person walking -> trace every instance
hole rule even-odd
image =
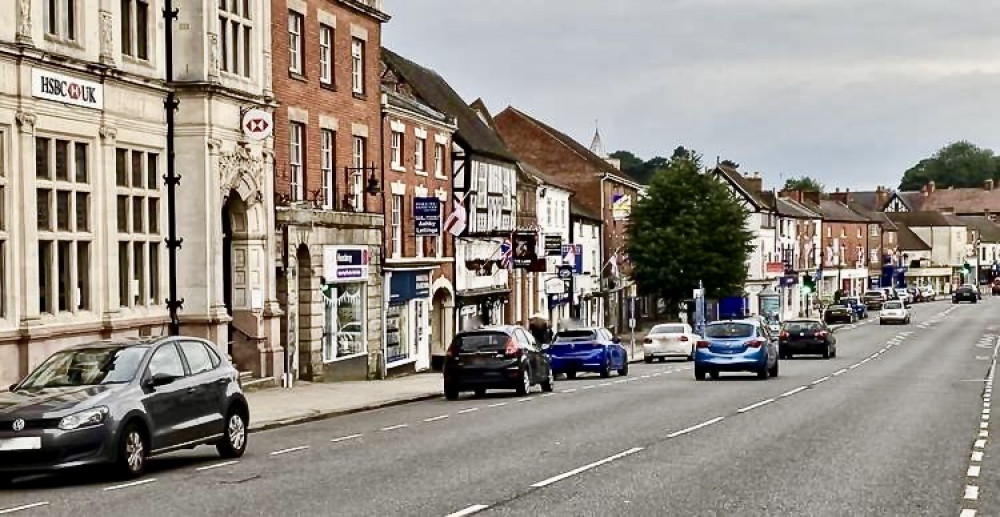
[[[553,335],[549,321],[542,314],[537,314],[531,317],[529,325],[529,330],[537,343],[542,346],[549,344],[553,340]]]

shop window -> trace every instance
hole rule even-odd
[[[386,329],[386,359],[387,363],[395,363],[408,359],[410,355],[409,337],[407,332],[408,326],[408,305],[390,305],[387,310]]]
[[[329,362],[366,353],[366,296],[364,283],[352,284],[327,284],[322,290],[325,320],[323,343],[323,360]]]
[[[158,181],[159,170],[158,153],[124,148],[116,148],[116,205],[117,221],[119,302],[121,307],[153,307],[160,304],[159,248],[162,242],[160,231],[160,193]]]

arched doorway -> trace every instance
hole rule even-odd
[[[434,293],[430,319],[431,323],[430,356],[432,370],[442,370],[446,352],[454,331],[453,325],[454,299],[450,291],[445,288],[438,288]]]
[[[224,202],[221,215],[222,237],[222,271],[223,301],[227,314],[230,318],[227,340],[227,349],[230,356],[234,356],[233,343],[237,339],[234,321],[234,311],[236,307],[234,295],[238,287],[241,293],[245,290],[242,285],[245,281],[245,271],[239,271],[245,268],[245,263],[241,261],[234,261],[234,243],[238,240],[245,240],[247,233],[247,207],[236,191],[230,191]]]
[[[296,314],[292,317],[295,323],[293,343],[297,351],[298,367],[302,377],[307,380],[316,380],[322,373],[314,371],[314,364],[313,351],[317,348],[313,330],[315,318],[312,305],[316,295],[313,283],[312,265],[308,245],[302,244],[296,249],[297,282],[295,292],[296,298],[294,306]]]

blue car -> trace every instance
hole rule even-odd
[[[842,298],[842,302],[846,304],[853,309],[857,320],[868,319],[868,310],[866,304],[861,299],[854,297]]]
[[[570,379],[575,378],[578,372],[587,372],[598,373],[603,377],[610,377],[612,371],[616,371],[620,376],[628,375],[628,357],[619,337],[615,337],[605,328],[579,328],[559,332],[552,343],[546,350],[550,357],[551,367],[554,374],[564,374]]]
[[[715,380],[721,372],[753,372],[761,379],[778,376],[779,368],[777,343],[764,322],[757,320],[734,320],[709,323],[705,328],[705,336],[697,343],[694,360],[694,372],[697,380],[704,380],[708,374]]]

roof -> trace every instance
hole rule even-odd
[[[878,191],[849,191],[849,205],[853,209],[861,213],[879,211],[885,208],[878,206]]]
[[[1000,189],[987,190],[983,188],[952,188],[947,189],[936,189],[928,194],[920,209],[924,211],[942,211],[965,215],[982,214],[986,211],[993,212],[1000,212]]]
[[[759,191],[751,184],[750,180],[737,170],[726,165],[718,164],[713,171],[717,174],[721,175],[738,188],[752,203],[757,209],[769,209],[773,208],[773,197],[769,191],[767,197],[764,196],[764,192]]]
[[[819,207],[820,213],[825,221],[864,223],[870,222],[869,218],[853,210],[845,204],[832,200],[821,200]]]
[[[571,199],[570,206],[570,212],[571,216],[574,216],[587,219],[601,223],[603,223],[602,217],[596,213],[591,211],[577,202]]]
[[[797,202],[795,200],[778,197],[776,206],[777,210],[780,215],[796,218],[807,219],[818,219],[822,216],[804,205]]]
[[[1000,226],[987,218],[982,216],[963,216],[958,218],[963,221],[969,228],[977,231],[982,242],[996,243],[1000,243]]]
[[[966,224],[963,220],[955,216],[940,213],[931,211],[919,211],[917,212],[911,212],[889,213],[889,218],[896,223],[902,223],[908,226],[915,227],[944,227],[965,226]]]
[[[441,123],[444,125],[449,125],[453,122],[451,117],[434,109],[427,105],[416,100],[400,94],[384,86],[382,86],[382,93],[386,95],[390,106],[401,108]]]
[[[883,230],[896,230],[896,225],[889,217],[885,212],[877,211],[873,211],[864,215],[868,216],[871,221],[879,222]]]
[[[641,185],[636,181],[627,177],[624,173],[619,170],[603,158],[597,155],[567,135],[559,131],[535,118],[511,106],[507,108],[535,125],[548,134],[554,139],[574,152],[590,165],[613,179],[631,186],[638,189]]]
[[[905,224],[897,223],[897,241],[899,249],[905,251],[931,251],[931,246],[929,245],[918,236],[907,226]]]
[[[527,162],[520,161],[519,164],[524,172],[530,175],[534,176],[540,180],[542,184],[549,185],[565,190],[570,191],[572,196],[573,189],[560,181],[556,178],[544,172],[535,166]]]
[[[922,192],[918,191],[896,191],[893,195],[900,199],[901,202],[911,211],[922,211],[925,198]]]
[[[518,160],[500,138],[437,72],[419,65],[402,57],[388,49],[382,48],[382,57],[388,67],[401,77],[419,98],[431,108],[456,118],[458,127],[455,138],[460,144],[471,152],[485,155],[501,160],[514,162]]]

